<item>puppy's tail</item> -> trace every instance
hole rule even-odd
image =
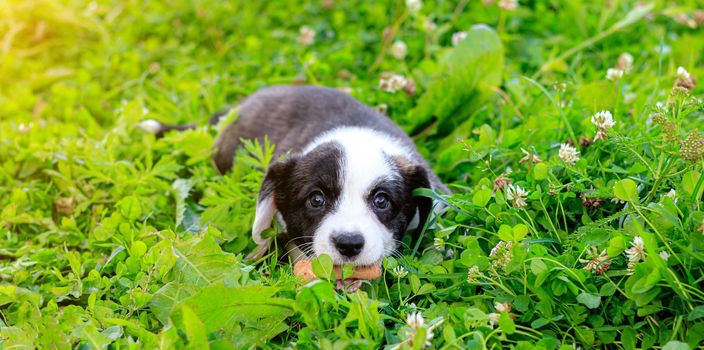
[[[195,124],[169,124],[163,123],[153,119],[148,119],[141,121],[137,126],[148,133],[153,134],[158,138],[162,137],[167,133],[174,130],[178,131],[182,131],[196,128]]]
[[[171,131],[182,131],[196,128],[195,123],[183,124],[166,124],[153,119],[147,119],[142,121],[138,125],[139,128],[148,133],[153,134],[158,138],[162,137],[167,133]],[[220,121],[230,113],[231,109],[227,109],[212,115],[209,120],[209,124],[212,126],[216,126]]]

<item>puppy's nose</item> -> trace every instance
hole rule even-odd
[[[361,234],[357,233],[342,233],[332,237],[332,241],[338,251],[344,256],[349,258],[353,257],[357,255],[361,252],[364,245],[364,238]]]

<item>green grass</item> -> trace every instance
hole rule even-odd
[[[354,2],[338,1],[247,1],[9,0],[0,3],[0,348],[295,348],[299,349],[406,348],[470,348],[569,349],[577,347],[688,349],[700,346],[704,337],[704,214],[702,207],[704,153],[702,84],[693,87],[676,69],[681,66],[695,79],[704,76],[704,38],[701,1],[658,1],[640,8],[634,1],[522,1],[513,12],[479,1],[425,1],[419,12],[408,11],[405,1]],[[256,193],[274,146],[251,143],[238,154],[233,172],[219,176],[210,161],[216,129],[207,127],[208,117],[265,85],[303,83],[345,88],[364,103],[383,109],[409,133],[454,194],[437,198],[449,204],[417,243],[407,238],[401,255],[384,260],[385,275],[354,294],[334,290],[334,281],[301,286],[273,253],[254,263],[242,259],[255,245],[249,238]],[[156,140],[135,127],[145,117],[170,122],[195,122],[200,128]],[[378,87],[385,71],[411,78],[416,88],[392,93]],[[604,139],[593,141],[598,129],[590,119],[601,110],[611,111],[615,124]],[[614,82],[605,77],[624,52],[633,56],[632,69]],[[393,42],[404,41],[408,54],[399,60],[390,54]],[[303,25],[317,33],[309,46],[298,39]],[[573,144],[579,153],[573,165],[563,144]],[[467,31],[467,39],[453,47],[453,33]],[[543,160],[520,162],[525,150]],[[316,261],[322,277],[330,261]]]

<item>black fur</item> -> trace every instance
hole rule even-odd
[[[428,174],[422,166],[408,163],[408,160],[398,157],[389,157],[387,161],[394,168],[399,172],[399,178],[382,181],[378,187],[386,188],[387,192],[391,193],[395,203],[394,204],[400,206],[396,210],[396,214],[389,217],[385,217],[377,215],[382,223],[394,233],[396,239],[401,240],[408,225],[415,215],[417,209],[419,216],[418,227],[414,233],[413,238],[415,241],[421,232],[432,210],[433,199],[425,197],[413,196],[413,190],[420,188],[430,188],[431,186]]]
[[[276,162],[271,165],[265,177],[260,193],[260,199],[273,194],[274,201],[286,224],[286,241],[292,241],[300,246],[306,243],[311,243],[313,234],[324,217],[336,207],[341,193],[343,177],[342,168],[343,154],[338,144],[330,142],[321,145],[305,155],[294,155],[290,157]],[[312,192],[318,190],[324,193],[326,199],[325,204],[319,208],[313,208],[309,203],[309,196]]]
[[[272,86],[258,91],[245,99],[238,104],[238,119],[226,127],[218,137],[215,146],[217,150],[213,158],[218,169],[223,173],[231,168],[234,154],[243,139],[259,139],[260,143],[266,135],[272,143],[276,145],[276,156],[290,152],[298,152],[317,136],[332,129],[344,126],[355,126],[369,128],[391,136],[403,143],[407,148],[415,150],[415,145],[402,129],[386,116],[360,102],[347,94],[336,89],[313,86]],[[409,161],[425,168],[432,187],[444,192],[449,192],[419,153],[415,152]],[[212,123],[217,123],[224,112],[210,118]]]

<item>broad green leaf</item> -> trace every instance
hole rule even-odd
[[[577,301],[591,309],[595,309],[599,306],[601,301],[601,297],[598,295],[593,294],[585,292],[581,292],[577,297]]]
[[[548,166],[544,163],[539,163],[535,165],[533,169],[533,173],[535,180],[539,180],[538,181],[547,179],[548,175]]]
[[[575,328],[575,332],[578,337],[579,340],[587,344],[591,345],[594,343],[595,339],[594,335],[594,331],[586,326],[580,326]]]
[[[661,280],[661,275],[659,269],[651,269],[646,272],[645,277],[637,278],[632,286],[631,291],[636,294],[640,294],[648,292],[652,288]],[[645,267],[638,266],[637,270],[638,269],[645,271]],[[639,276],[637,274],[632,277]]]
[[[529,230],[527,226],[523,224],[518,224],[513,227],[512,231],[513,235],[513,241],[518,242],[522,240],[527,234]]]
[[[540,275],[548,270],[547,265],[541,260],[535,258],[531,260],[530,265],[531,272],[532,272],[536,275]]]
[[[414,274],[410,274],[408,277],[409,282],[413,293],[417,294],[420,288],[421,284],[420,279]]]
[[[222,332],[226,339],[236,340],[242,344],[262,344],[286,329],[281,327],[284,320],[294,313],[294,301],[276,296],[278,288],[258,285],[234,288],[227,287],[222,283],[217,283],[203,289],[198,293],[180,302],[176,308],[185,307],[192,310],[194,315],[201,320],[206,334],[217,332]]]
[[[498,237],[503,241],[504,241],[508,242],[513,241],[513,232],[512,228],[508,225],[501,225],[498,232]]]
[[[162,241],[151,247],[143,257],[143,262],[153,266],[153,273],[155,278],[160,280],[167,275],[175,265],[178,260],[178,257],[175,253],[171,240],[162,240]]]
[[[614,295],[615,291],[617,290],[617,286],[613,283],[606,283],[600,288],[599,295],[605,297],[611,296]]]
[[[430,283],[426,283],[422,285],[417,292],[418,296],[419,295],[427,294],[437,289],[436,288],[435,285],[434,285]]]
[[[189,347],[196,349],[209,349],[210,347],[207,334],[209,333],[204,323],[192,309],[187,305],[179,305],[180,315],[180,322],[183,328],[182,328],[188,341]]]
[[[109,344],[113,343],[113,339],[109,337],[104,333],[99,331],[96,326],[91,323],[87,323],[80,326],[77,331],[83,344],[87,346],[92,349],[107,349]]]
[[[631,327],[627,327],[622,330],[621,335],[621,341],[623,345],[626,350],[630,350],[635,349],[637,339],[635,330]]]
[[[194,184],[194,181],[191,179],[178,179],[173,182],[172,186],[174,194],[176,201],[176,218],[175,227],[178,227],[183,221],[185,209],[185,201],[188,197],[190,191]]]
[[[140,202],[138,198],[134,196],[127,196],[120,200],[116,205],[122,215],[129,220],[133,222],[140,218],[142,214],[142,210]]]
[[[175,307],[179,302],[195,294],[200,290],[198,288],[192,285],[173,282],[170,282],[161,287],[158,291],[156,291],[151,299],[148,303],[150,309],[163,326],[168,324],[169,318]]]
[[[515,332],[516,328],[514,321],[511,318],[510,314],[508,312],[504,312],[500,314],[498,322],[499,328],[506,334],[512,334]]]
[[[686,343],[674,340],[672,340],[668,342],[661,348],[664,350],[687,350],[691,349],[690,346]]]
[[[312,267],[312,271],[317,277],[328,280],[332,280],[335,279],[333,265],[333,260],[328,254],[322,254],[311,260]]]
[[[626,241],[623,235],[619,234],[609,239],[609,244],[607,248],[607,255],[611,257],[617,256],[627,249]]]
[[[478,206],[482,208],[486,206],[491,199],[492,197],[492,190],[487,188],[476,190],[473,196],[473,203]]]
[[[699,183],[702,182],[701,173],[695,170],[693,170],[686,173],[682,176],[682,187],[686,193],[690,196],[695,200],[700,199],[704,191],[704,184]],[[696,190],[696,195],[694,194]]]
[[[550,320],[543,318],[538,318],[531,322],[531,328],[536,329],[540,328],[550,323]]]
[[[147,251],[147,247],[145,243],[141,241],[134,241],[130,250],[130,254],[137,257],[140,257],[144,256]]]
[[[637,187],[634,181],[629,179],[624,179],[617,182],[614,187],[614,196],[620,200],[636,203],[639,201],[637,190]]]
[[[35,337],[29,332],[19,327],[0,327],[0,337],[1,335],[3,349],[7,349],[30,350],[36,349],[35,343]]]
[[[210,235],[204,235],[200,236],[196,236],[185,242],[178,242],[174,245],[173,252],[178,258],[174,267],[171,271],[172,278],[179,282],[194,285],[198,287],[203,287],[215,282],[222,280],[227,274],[239,274],[237,260],[232,254],[225,253]]]
[[[693,321],[698,319],[704,317],[704,305],[698,305],[700,306],[696,306],[693,310],[689,312],[687,319],[689,321]]]

